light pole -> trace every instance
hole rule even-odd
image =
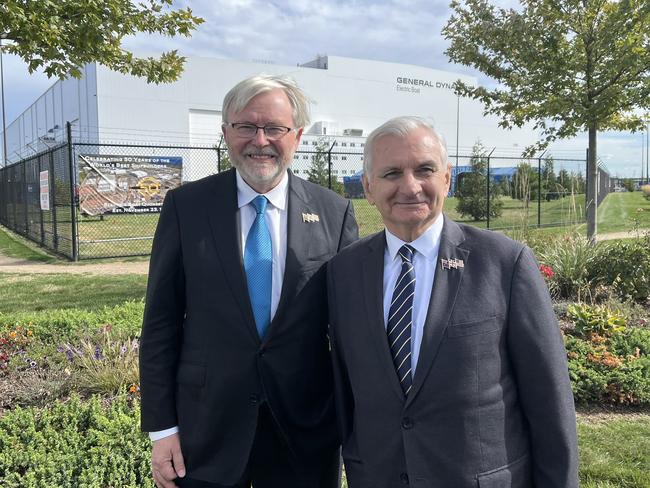
[[[648,175],[648,171],[650,168],[650,157],[648,157],[648,150],[650,150],[650,120],[646,120],[645,123],[645,182],[650,184],[650,178]]]
[[[645,132],[642,132],[642,142],[641,147],[642,151],[641,158],[641,174],[639,182],[639,186],[643,185],[644,176],[645,154]]]
[[[454,190],[454,194],[456,194],[458,190],[458,177],[459,155],[459,106],[460,96],[461,95],[457,94],[457,107],[456,140],[456,165]]]
[[[7,166],[7,147],[6,124],[5,106],[4,89],[3,62],[2,38],[0,38],[0,92],[2,111],[2,117],[3,123],[2,127],[3,133],[3,166]]]

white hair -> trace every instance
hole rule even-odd
[[[223,122],[228,123],[228,117],[230,112],[236,113],[244,109],[251,99],[264,92],[276,89],[282,89],[288,98],[293,110],[293,122],[297,128],[303,128],[310,124],[309,99],[306,95],[298,86],[294,80],[288,77],[280,75],[271,75],[262,74],[250,77],[240,82],[231,89],[226,95],[223,102],[222,111]]]
[[[415,116],[399,116],[389,120],[371,132],[365,141],[363,166],[364,174],[369,176],[371,171],[372,157],[373,146],[377,140],[385,136],[390,135],[401,137],[405,137],[410,133],[420,128],[428,129],[439,146],[441,158],[441,164],[444,168],[447,162],[447,149],[445,139],[434,128],[432,124],[423,118]]]

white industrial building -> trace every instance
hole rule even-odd
[[[496,118],[483,117],[481,103],[467,99],[458,99],[451,86],[457,78],[476,86],[477,80],[470,76],[417,66],[332,56],[320,56],[315,61],[293,66],[193,57],[188,58],[181,78],[173,84],[151,85],[142,79],[116,73],[96,64],[86,66],[83,78],[57,81],[7,128],[7,161],[14,162],[64,140],[66,122],[72,123],[74,140],[103,143],[134,143],[152,145],[219,145],[223,97],[232,86],[247,76],[260,73],[283,74],[293,77],[312,99],[312,125],[306,129],[302,147],[308,150],[324,135],[337,145],[337,151],[362,152],[364,136],[392,116],[417,115],[431,119],[447,140],[450,155],[456,154],[458,145],[461,154],[469,154],[473,144],[480,139],[487,148],[497,147],[497,154],[515,156],[536,138],[530,129],[507,131],[498,128]],[[361,168],[360,157],[340,159],[336,161],[337,175],[350,174]],[[189,172],[184,168],[184,179],[194,179],[210,172],[209,168]],[[170,149],[162,151],[149,150],[148,154],[170,154]],[[185,156],[184,167],[192,164],[192,155]],[[296,161],[297,173],[307,170]]]

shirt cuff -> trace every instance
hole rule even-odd
[[[172,435],[178,433],[178,430],[179,432],[178,426],[174,426],[174,427],[167,429],[161,431],[149,432],[149,436],[151,441],[156,441]]]

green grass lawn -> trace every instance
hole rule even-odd
[[[584,416],[579,416],[578,430],[580,453],[580,475],[582,488],[650,488],[650,414],[624,416],[607,416],[606,420],[594,421]]]
[[[632,192],[610,193],[601,204],[598,209],[598,232],[603,233],[627,231],[633,230],[637,224],[640,229],[650,229],[650,200],[645,199],[642,192]]]
[[[547,202],[541,202],[541,226],[556,224],[560,230],[565,226],[574,225],[584,220],[584,195],[577,195],[573,197],[567,197]],[[496,229],[520,228],[525,226],[532,227],[538,226],[538,209],[537,202],[530,202],[528,208],[525,207],[524,202],[507,197],[502,197],[503,211],[499,218],[490,220],[490,228]],[[361,237],[384,229],[378,210],[364,199],[353,199],[353,203]],[[466,218],[462,218],[456,210],[457,201],[455,197],[448,197],[444,203],[444,213],[455,221],[469,224],[483,228],[487,227],[487,221],[476,221]]]
[[[127,255],[146,255],[151,251],[152,238],[159,218],[159,214],[125,215],[107,215],[102,218],[79,216],[78,230],[80,259],[96,258]],[[574,227],[578,224],[580,230],[584,230],[584,195],[580,194],[546,202],[542,201],[539,209],[536,201],[529,202],[528,208],[522,201],[502,196],[503,208],[502,215],[490,222],[490,229],[511,229],[534,228],[540,223],[543,227],[552,226],[556,232],[565,232],[567,227]],[[641,192],[613,193],[607,196],[599,209],[599,233],[605,233],[632,230],[637,220],[640,228],[650,229],[650,201],[644,199]],[[365,236],[383,229],[383,225],[378,211],[364,199],[354,199],[353,202],[361,236]],[[444,210],[451,219],[484,228],[488,226],[486,221],[476,221],[461,217],[456,210],[457,200],[453,197],[445,199]],[[46,260],[52,258],[34,255],[35,260]],[[3,252],[0,246],[0,251],[10,255],[16,255],[9,249]],[[542,216],[538,220],[538,213]]]
[[[0,273],[0,313],[27,312],[45,310],[74,308],[88,310],[96,310],[104,307],[120,304],[128,300],[145,298],[147,277],[143,275],[109,275],[105,276],[64,274],[10,274]]]
[[[43,251],[37,248],[36,245],[12,233],[8,232],[2,227],[0,227],[0,253],[14,258],[40,262],[53,262],[57,261],[57,258],[47,254]]]

